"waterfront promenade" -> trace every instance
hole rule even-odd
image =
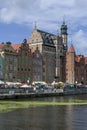
[[[0,99],[14,99],[27,98],[42,97],[57,96],[63,95],[62,96],[68,95],[83,94],[87,94],[87,87],[82,87],[76,88],[72,87],[68,88],[61,89],[63,88],[58,89],[54,89],[50,88],[42,89],[42,88],[34,90],[32,86],[31,88],[0,88]]]

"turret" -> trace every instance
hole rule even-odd
[[[64,20],[63,19],[63,24],[61,26],[61,34],[63,42],[64,47],[67,49],[67,25],[66,25]]]
[[[68,51],[67,50],[66,59],[66,82],[73,83],[75,82],[75,50],[73,44],[71,44],[71,45]]]
[[[71,53],[75,54],[75,50],[73,45],[72,43],[68,51],[70,53]]]

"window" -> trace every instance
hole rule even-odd
[[[6,70],[8,70],[8,66],[6,66]]]
[[[36,80],[36,75],[34,75],[34,80]]]
[[[15,72],[17,69],[15,65],[14,68]]]
[[[3,75],[2,71],[1,73],[0,71],[0,77],[4,76]]]
[[[8,77],[7,72],[5,75],[6,80]]]
[[[38,75],[38,82],[40,79],[40,75]]]
[[[34,69],[34,73],[37,72],[37,68],[35,66]]]
[[[42,68],[40,67],[38,67],[37,70],[38,73],[40,73]]]
[[[36,39],[36,42],[38,42],[38,39]]]
[[[13,57],[9,57],[9,61],[12,62],[13,62]]]
[[[43,68],[43,72],[45,72],[45,68]]]
[[[43,81],[45,81],[45,76],[43,74]]]
[[[30,71],[30,68],[27,70]]]
[[[13,66],[11,64],[10,66],[10,70],[12,71],[13,70]]]
[[[9,75],[10,79],[14,78],[13,77],[11,72]]]
[[[17,62],[17,58],[15,56],[14,61],[15,62]]]
[[[32,40],[32,44],[34,41],[35,40]]]

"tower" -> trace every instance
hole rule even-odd
[[[66,59],[66,82],[73,83],[75,82],[75,52],[73,44],[71,44],[71,45],[68,51],[67,50]]]
[[[67,50],[67,25],[65,24],[65,20],[63,20],[63,24],[61,26],[61,34],[63,42],[63,44],[66,50]]]
[[[62,81],[63,80],[62,75],[62,68],[61,70],[62,66],[61,62],[62,60],[63,54],[63,50],[62,37],[60,35],[56,35],[56,40],[55,44],[56,48],[56,76],[55,77],[56,81]]]

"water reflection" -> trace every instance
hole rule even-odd
[[[72,106],[74,105],[62,106],[57,106],[53,105],[55,106],[44,106],[34,107],[34,106],[27,108],[17,109],[13,111],[6,113],[0,113],[0,130],[87,130],[87,116],[86,118],[87,112],[87,106],[85,105],[80,105]],[[36,101],[52,101],[50,102],[59,101],[69,101],[77,99],[86,100],[87,98],[87,96],[67,96],[63,97],[55,97],[31,99],[31,100]]]

